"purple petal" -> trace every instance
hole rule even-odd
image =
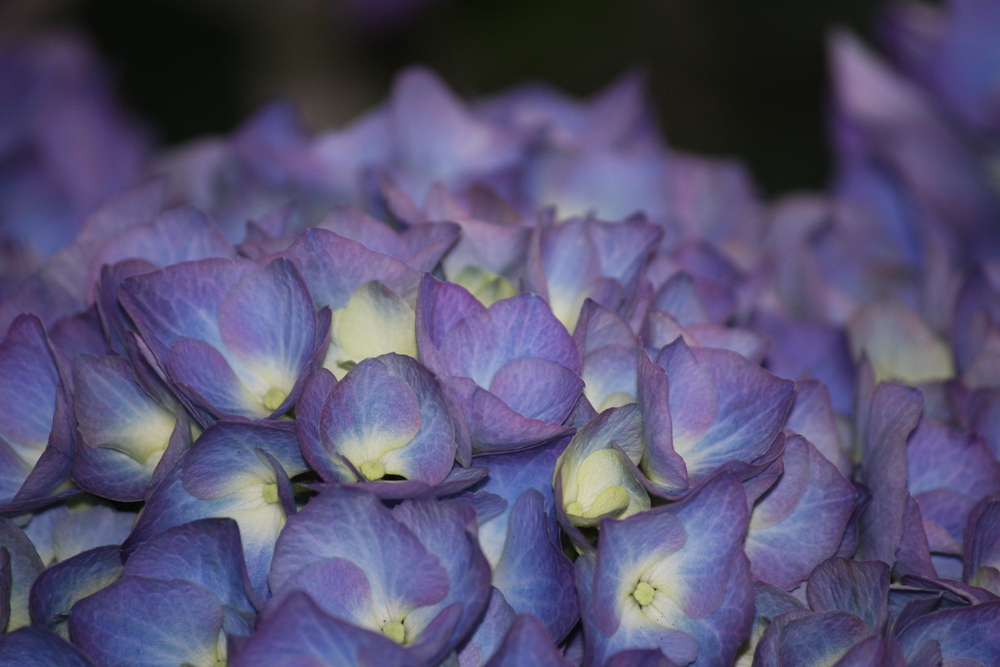
[[[569,667],[570,663],[563,658],[547,632],[545,626],[529,614],[521,614],[515,618],[492,658],[486,663],[486,667],[515,667],[528,664],[540,667]]]
[[[418,538],[389,512],[374,496],[360,491],[331,487],[315,498],[293,517],[289,519],[277,542],[269,580],[275,594],[287,595],[292,590],[288,584],[300,569],[324,559],[339,558],[355,564],[364,572],[375,596],[393,606],[400,605],[410,608],[439,603],[449,591],[448,574],[434,555],[430,554]],[[309,592],[313,585],[305,580],[296,582]]]
[[[68,628],[65,624],[71,608],[78,601],[113,583],[121,576],[122,564],[118,545],[108,545],[83,552],[49,567],[39,575],[31,589],[30,608],[32,624],[49,629],[68,639]]]
[[[126,577],[75,604],[70,613],[70,631],[75,643],[86,655],[99,664],[120,664],[127,663],[166,667],[184,663],[197,664],[211,664],[218,659],[217,646],[223,621],[223,610],[213,594],[205,588],[184,580],[165,580],[142,577]]]
[[[976,500],[1000,491],[1000,465],[981,439],[968,435],[951,432],[944,426],[928,419],[923,419],[910,438],[907,447],[908,488],[913,495],[939,488],[951,489]]]
[[[0,548],[4,548],[8,553],[11,578],[11,584],[9,589],[10,613],[7,631],[12,631],[30,623],[29,608],[29,592],[38,575],[43,571],[44,567],[34,547],[23,531],[10,520],[0,518]]]
[[[859,478],[871,490],[872,499],[860,516],[860,540],[855,558],[862,560],[880,560],[891,565],[895,563],[897,550],[903,537],[903,522],[908,496],[906,489],[906,440],[916,425],[922,409],[922,397],[919,391],[894,384],[882,383],[875,390],[868,413],[869,417],[863,428],[864,457]]]
[[[437,606],[414,610],[415,623],[419,624],[429,619],[431,614],[444,607],[436,619],[432,620],[423,631],[424,654],[437,656],[428,660],[440,659],[471,633],[487,606],[490,594],[490,566],[478,545],[475,533],[475,511],[463,503],[425,499],[402,502],[393,509],[394,518],[410,528],[425,546],[430,554],[436,555],[447,573],[450,584],[447,596]],[[435,624],[448,629],[440,620],[448,614],[450,609],[455,616],[454,629],[447,633],[442,632],[440,644],[434,653],[434,643],[427,637]]]
[[[707,432],[719,415],[719,393],[713,380],[711,371],[698,361],[681,338],[662,349],[656,359],[656,363],[667,372],[671,382],[678,390],[671,393],[669,411],[671,415],[674,447],[683,451],[687,449]]]
[[[171,344],[183,337],[201,340],[218,349],[224,348],[218,329],[219,309],[227,291],[246,275],[256,270],[258,266],[246,260],[207,259],[176,264],[157,271],[128,278],[122,282],[119,299],[159,361],[166,361]]]
[[[470,396],[466,404],[466,418],[470,431],[469,435],[475,451],[482,453],[519,450],[552,440],[570,432],[572,428],[523,417],[490,392],[475,386],[469,387],[460,385],[453,381],[453,387],[457,385],[463,389],[468,389]]]
[[[658,290],[654,303],[656,309],[670,315],[681,327],[709,323],[710,319],[697,293],[694,281],[690,274],[682,271],[675,274]]]
[[[576,373],[554,362],[537,358],[519,357],[498,368],[489,385],[489,391],[523,417],[550,423],[562,423],[582,391],[584,383]]]
[[[286,598],[281,606],[263,620],[260,627],[240,649],[232,661],[233,667],[270,667],[276,665],[301,665],[305,667],[324,665],[357,665],[361,667],[415,667],[420,663],[410,657],[404,649],[381,635],[344,622],[325,614],[306,593],[296,592]]]
[[[243,556],[239,530],[236,522],[230,519],[203,519],[171,528],[157,534],[139,546],[129,557],[122,572],[123,577],[138,576],[162,579],[182,579],[201,585],[215,594],[221,604],[238,608],[253,615],[259,605],[251,588]]]
[[[38,627],[26,627],[0,636],[0,663],[7,667],[92,667],[91,663],[71,645],[52,633]]]
[[[345,307],[352,294],[364,284],[375,280],[379,281],[396,294],[407,295],[416,291],[421,274],[398,259],[368,249],[360,243],[320,228],[313,228],[305,232],[286,250],[278,255],[292,261],[300,272],[317,306],[335,309]]]
[[[795,403],[786,423],[786,427],[803,436],[846,477],[852,477],[854,465],[849,456],[841,445],[839,432],[831,402],[829,389],[819,380],[807,380],[797,383]]]
[[[82,443],[74,463],[74,480],[87,490],[107,498],[123,501],[135,501],[143,498],[157,464],[170,442],[177,420],[173,412],[153,398],[139,385],[128,361],[118,356],[93,357],[80,354],[74,362],[75,411]]]
[[[391,354],[362,361],[350,371],[340,383],[333,387],[324,405],[320,422],[320,435],[324,449],[336,467],[342,467],[336,456],[344,456],[367,476],[365,466],[375,465],[382,474],[400,475],[407,479],[435,485],[441,482],[451,470],[456,451],[453,428],[444,397],[434,378],[412,358]],[[338,478],[354,482],[352,472],[339,471]]]
[[[852,613],[864,621],[872,634],[880,634],[888,618],[888,602],[890,578],[890,567],[880,561],[850,561],[840,558],[834,558],[823,563],[816,568],[810,577],[807,592],[810,607],[816,611],[840,610]]]
[[[779,664],[800,667],[819,664],[833,664],[843,656],[857,643],[870,635],[867,626],[858,618],[848,613],[839,611],[827,611],[812,614],[802,618],[789,621],[782,629],[780,647],[778,653]]]
[[[856,493],[852,484],[803,437],[787,438],[783,455],[784,472],[776,484],[754,507],[747,536],[746,552],[751,561],[754,577],[789,590],[808,577],[816,566],[834,554],[841,542],[848,521],[855,506]]]
[[[150,222],[143,222],[124,229],[106,241],[95,254],[91,264],[89,285],[95,283],[102,265],[113,265],[123,260],[134,259],[146,260],[158,268],[181,262],[215,257],[222,258],[232,258],[235,252],[216,225],[203,214],[190,206],[183,206],[160,214]]]
[[[996,664],[1000,659],[1000,645],[996,640],[1000,627],[1000,600],[982,604],[936,611],[918,618],[903,629],[898,636],[901,647],[906,655],[930,639],[940,642],[942,656],[947,660],[957,658],[978,660],[985,665]]]
[[[491,592],[487,610],[472,636],[458,654],[458,659],[460,667],[481,667],[495,652],[510,625],[517,615],[506,601],[502,593],[494,587]]]
[[[919,667],[905,662],[898,646],[894,639],[886,639],[878,637],[870,637],[855,644],[833,667],[865,667],[877,665],[888,667]]]
[[[239,416],[258,419],[267,417],[273,411],[263,406],[262,401],[252,394],[236,374],[231,366],[217,348],[204,341],[183,337],[175,341],[170,348],[166,363],[171,378],[182,392],[196,405],[212,412],[217,418],[227,416]]]
[[[123,553],[129,554],[157,532],[198,519],[213,517],[227,517],[235,519],[239,525],[246,564],[255,591],[262,597],[266,596],[266,577],[270,567],[275,541],[286,517],[277,494],[269,494],[267,487],[278,482],[271,466],[257,454],[257,448],[262,449],[278,460],[289,476],[303,473],[306,468],[293,430],[279,423],[247,423],[222,421],[208,428],[150,494],[131,536],[123,545]]]
[[[656,484],[681,489],[687,488],[687,467],[682,457],[673,450],[673,425],[670,404],[669,382],[667,372],[659,366],[651,362],[645,352],[640,350],[638,354],[638,401],[643,417],[643,435],[645,443],[641,467],[651,481]]]
[[[53,427],[53,414],[56,408],[56,395],[60,388],[61,382],[56,360],[41,322],[33,315],[24,315],[15,320],[0,346],[0,401],[3,417],[0,421],[0,436],[24,458],[34,464],[44,449]]]
[[[519,614],[531,614],[542,622],[553,640],[560,642],[577,622],[578,615],[572,564],[550,536],[544,497],[537,490],[529,489],[512,506],[505,548],[493,576],[493,583],[503,594],[509,605]]]
[[[277,411],[291,392],[304,368],[316,353],[316,339],[319,326],[313,301],[300,275],[290,261],[279,259],[271,262],[263,270],[245,276],[228,290],[219,307],[218,316],[219,333],[229,353],[254,372],[273,389],[281,392],[286,396],[270,405],[264,398],[265,407]]]

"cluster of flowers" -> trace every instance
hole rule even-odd
[[[901,4],[883,22],[894,67],[844,33],[831,39],[836,178],[830,192],[761,203],[741,166],[672,152],[657,136],[639,78],[630,75],[586,103],[534,85],[466,105],[425,69],[402,72],[387,103],[341,131],[310,137],[285,105],[268,108],[235,133],[158,155],[109,102],[99,69],[79,43],[65,36],[15,45],[0,53],[0,206],[7,234],[0,294],[0,529],[0,666],[185,665],[729,666],[962,667],[1000,665],[1000,261],[1000,96],[1000,6],[993,0],[963,0],[943,9]]]

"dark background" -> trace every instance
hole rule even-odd
[[[228,132],[266,101],[280,94],[298,101],[312,129],[337,127],[385,97],[395,71],[415,61],[435,68],[463,97],[491,93],[527,79],[543,80],[575,95],[590,95],[630,67],[644,68],[665,137],[672,147],[713,155],[744,157],[766,194],[825,184],[829,158],[824,134],[825,36],[832,26],[848,26],[870,38],[881,2],[871,0],[366,0],[0,0],[0,24],[7,33],[54,25],[72,25],[87,33],[111,65],[125,104],[145,120],[163,143],[170,144],[203,134]]]

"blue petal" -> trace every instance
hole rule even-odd
[[[91,663],[72,646],[52,633],[38,627],[26,627],[7,634],[0,634],[0,667],[92,667]]]
[[[888,616],[888,603],[890,576],[890,569],[885,563],[878,561],[849,561],[838,557],[820,564],[810,576],[807,592],[810,607],[816,611],[840,610],[850,612],[863,620],[868,626],[872,634],[881,633]]]
[[[360,667],[418,667],[421,663],[412,657],[400,646],[378,634],[355,626],[325,614],[306,593],[296,592],[287,597],[281,605],[261,623],[260,627],[238,651],[230,663],[235,667],[272,667],[278,665],[317,667],[324,665],[356,665]]]
[[[234,520],[213,518],[194,521],[162,531],[140,545],[128,558],[121,576],[139,576],[163,579],[182,579],[201,585],[215,594],[221,604],[235,607],[249,614],[255,614],[259,604],[251,587],[243,556],[238,526]]]
[[[146,667],[175,667],[179,664],[212,665],[220,658],[217,649],[223,622],[223,611],[216,597],[205,588],[184,580],[165,580],[134,576],[124,578],[76,603],[70,613],[70,631],[75,643],[86,655],[99,664],[131,665]]]
[[[529,488],[518,499],[511,510],[505,548],[493,576],[493,585],[501,591],[509,605],[519,614],[531,614],[542,622],[555,642],[561,641],[577,621],[578,613],[573,577],[573,566],[558,544],[550,536],[546,510],[546,499],[537,491]]]
[[[771,583],[790,590],[806,578],[818,564],[834,554],[841,542],[848,521],[855,506],[856,493],[852,484],[804,438],[796,436],[787,439],[783,456],[784,473],[765,497],[758,501],[752,512],[745,549],[751,561],[755,578]]]
[[[44,567],[33,545],[21,529],[8,519],[0,518],[0,548],[5,548],[9,556],[11,583],[9,590],[10,614],[7,630],[12,631],[30,623],[29,608],[29,593],[32,585]]]
[[[872,500],[862,512],[859,521],[860,539],[855,557],[859,560],[880,560],[891,565],[895,563],[897,550],[903,537],[903,521],[909,496],[906,489],[906,460],[905,447],[907,438],[916,425],[922,411],[922,396],[919,391],[890,383],[882,383],[876,388],[868,411],[860,411],[860,419],[867,415],[869,419],[861,422],[863,448],[863,464],[860,469],[859,481],[867,486],[872,494]]]
[[[69,637],[66,621],[74,604],[117,580],[122,573],[122,564],[118,545],[96,547],[53,565],[42,572],[31,589],[30,604],[32,624],[56,632],[68,641]]]
[[[540,667],[570,667],[570,663],[563,658],[543,625],[530,614],[521,614],[514,619],[493,657],[486,663],[486,667],[518,667],[522,665],[536,665]]]

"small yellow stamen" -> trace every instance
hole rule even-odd
[[[365,478],[371,481],[375,481],[384,477],[386,473],[385,467],[378,461],[367,461],[360,466],[360,471]]]
[[[278,487],[276,483],[265,484],[263,491],[263,497],[267,503],[274,504],[279,502],[279,496]]]
[[[275,410],[279,408],[287,396],[287,393],[277,388],[273,387],[267,391],[262,400],[263,406],[268,410],[273,412]]]
[[[655,590],[651,585],[644,581],[641,581],[637,586],[632,595],[641,606],[649,605],[654,599]]]
[[[397,643],[402,644],[405,638],[405,629],[403,623],[399,621],[392,621],[384,624],[381,628],[383,635],[391,639]]]

